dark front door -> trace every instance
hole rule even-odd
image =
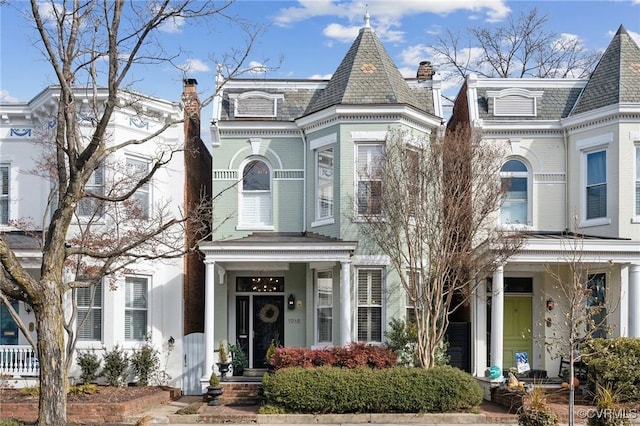
[[[2,303],[0,303],[0,345],[18,345],[18,329],[17,325],[11,316],[7,307]],[[12,305],[15,311],[18,312],[18,302],[13,300]]]
[[[272,340],[276,346],[284,346],[284,296],[270,295],[253,295],[253,368],[264,368],[267,366],[266,361],[266,352]]]

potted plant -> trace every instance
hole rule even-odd
[[[213,371],[209,380],[209,385],[207,388],[207,405],[211,406],[215,406],[220,405],[219,396],[223,393],[223,389],[220,385],[220,380],[216,374]]]
[[[220,373],[220,377],[222,381],[224,381],[227,373],[231,364],[229,361],[228,356],[226,349],[222,340],[220,340],[219,343],[218,356],[219,361],[217,364]]]
[[[523,404],[518,413],[518,424],[524,426],[553,426],[558,425],[558,415],[547,405],[547,398],[543,387],[534,385],[534,386],[528,394],[523,397]]]
[[[273,371],[274,367],[272,363],[272,358],[276,351],[276,347],[275,340],[272,339],[269,346],[268,347],[265,355],[265,359],[269,373]]]
[[[246,354],[241,346],[239,344],[235,345],[229,345],[229,352],[231,355],[231,360],[232,370],[233,376],[242,376],[245,368],[248,368],[248,359]]]
[[[630,419],[626,417],[623,410],[619,408],[619,393],[615,391],[611,385],[604,386],[598,383],[596,387],[596,393],[594,397],[594,401],[597,409],[594,416],[593,414],[588,416],[588,426],[628,426],[630,423]]]

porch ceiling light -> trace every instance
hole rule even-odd
[[[546,306],[549,311],[552,311],[554,309],[555,305],[554,299],[550,298],[546,301]]]

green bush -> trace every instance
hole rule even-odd
[[[476,380],[470,375],[453,367],[441,366],[429,370],[401,368],[375,369],[360,367],[349,369],[322,366],[317,368],[292,367],[279,370],[263,378],[263,388],[267,404],[281,408],[287,412],[310,413],[325,413],[444,412],[468,411],[482,402],[482,392]]]
[[[392,350],[386,347],[377,346],[354,342],[342,347],[334,347],[314,349],[310,349],[302,347],[284,347],[274,348],[273,354],[268,357],[270,364],[275,370],[292,367],[304,367],[308,368],[324,366],[330,366],[346,368],[354,368],[363,367],[383,369],[395,366],[397,362],[397,356]]]
[[[109,386],[122,386],[126,384],[127,378],[127,372],[129,364],[129,360],[127,355],[119,345],[115,345],[111,351],[106,351],[103,358],[104,364],[102,374],[105,378],[106,381]]]
[[[614,338],[612,339],[595,339],[581,347],[582,358],[588,365],[590,380],[602,386],[614,386],[618,393],[620,402],[635,401],[640,401],[640,338]]]
[[[146,341],[140,348],[135,350],[131,356],[130,361],[130,365],[134,376],[137,376],[137,384],[140,386],[148,386],[151,378],[157,376],[160,366],[159,351],[153,347],[149,341]]]
[[[77,357],[76,361],[81,370],[80,380],[82,384],[89,384],[95,382],[98,377],[98,371],[100,367],[100,360],[97,354],[92,350],[88,351],[79,351]]]

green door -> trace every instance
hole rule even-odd
[[[504,299],[504,320],[503,365],[505,369],[516,366],[515,354],[521,352],[527,352],[530,364],[532,357],[532,301],[531,297],[513,296],[506,295]]]

